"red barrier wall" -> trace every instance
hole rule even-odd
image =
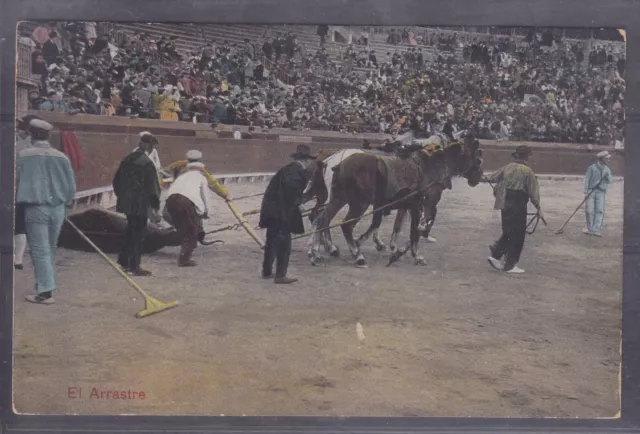
[[[158,150],[162,164],[166,166],[175,160],[182,159],[188,149],[199,149],[203,154],[203,161],[212,173],[223,174],[254,172],[273,172],[289,161],[289,157],[298,143],[307,143],[314,152],[324,148],[350,148],[359,147],[364,137],[368,137],[374,143],[381,140],[380,136],[370,135],[356,136],[337,133],[271,131],[265,134],[254,134],[252,139],[235,140],[220,137],[212,131],[209,125],[195,125],[183,122],[169,122],[98,116],[72,116],[53,113],[37,113],[57,126],[75,131],[84,153],[84,164],[77,174],[78,191],[109,185],[121,159],[138,145],[138,132],[146,130],[158,135]],[[582,175],[588,165],[595,161],[595,152],[604,148],[598,147],[589,152],[586,145],[536,143],[527,143],[535,149],[530,163],[536,173]],[[483,156],[486,170],[491,171],[510,161],[513,148],[522,143],[482,141]],[[611,162],[612,172],[617,176],[623,175],[623,155],[614,155]],[[54,132],[53,142],[59,149],[59,136]]]

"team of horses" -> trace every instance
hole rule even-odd
[[[397,141],[379,149],[326,149],[319,152],[308,169],[310,179],[304,193],[304,202],[317,201],[309,214],[314,234],[309,235],[307,256],[313,265],[324,259],[320,253],[321,245],[330,256],[337,257],[341,254],[333,241],[329,227],[339,211],[348,205],[347,215],[340,226],[357,267],[366,267],[367,261],[360,247],[372,237],[377,250],[381,251],[387,248],[378,233],[383,217],[391,214],[391,210],[397,210],[389,244],[391,255],[390,262],[410,250],[416,264],[425,265],[426,261],[419,251],[420,238],[428,239],[437,213],[437,206],[445,189],[452,189],[452,177],[466,177],[469,186],[475,187],[483,178],[482,159],[478,140],[472,136],[446,137],[438,135],[423,141],[411,140],[407,142]],[[123,242],[126,223],[124,216],[101,209],[90,209],[69,218],[104,251],[110,253],[119,251]],[[149,253],[166,246],[176,246],[182,243],[174,228],[160,227],[150,223],[143,252]],[[58,245],[72,249],[85,250],[89,247],[71,228],[64,225]],[[355,239],[354,228],[370,207],[373,207],[371,224],[363,234]],[[410,237],[404,248],[398,248],[397,241],[407,215],[410,219]],[[200,244],[209,245],[220,241],[204,241],[204,232],[199,238]]]
[[[389,215],[391,210],[397,210],[389,247],[393,254],[402,253],[410,249],[416,264],[425,265],[426,261],[419,251],[420,237],[429,238],[429,234],[437,213],[437,206],[445,189],[452,189],[452,177],[464,177],[471,187],[478,185],[483,176],[481,152],[478,139],[468,134],[453,140],[436,137],[399,147],[393,153],[362,149],[333,150],[329,149],[320,151],[308,169],[310,177],[304,196],[305,203],[314,199],[316,203],[309,215],[314,232],[309,238],[307,255],[313,266],[325,258],[319,253],[321,245],[330,256],[339,257],[339,250],[332,240],[330,230],[326,229],[339,211],[348,205],[348,211],[341,228],[350,251],[357,267],[367,267],[367,261],[360,247],[372,236],[378,252],[387,248],[380,238],[378,230],[385,215]],[[372,205],[373,209],[372,222],[367,230],[355,240],[353,232],[355,226]],[[410,239],[403,250],[398,250],[397,241],[407,214],[410,218]]]

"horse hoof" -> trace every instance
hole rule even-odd
[[[368,268],[368,266],[365,259],[361,258],[356,260],[355,264],[357,268]]]
[[[376,250],[379,251],[384,251],[386,250],[386,246],[381,244],[380,245],[376,245]]]
[[[420,265],[424,266],[427,265],[427,261],[423,258],[416,258],[415,261],[415,265]]]

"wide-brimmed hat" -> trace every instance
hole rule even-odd
[[[141,142],[144,143],[154,144],[158,144],[158,141],[156,137],[150,133],[148,133],[141,136]]]
[[[298,160],[303,159],[311,159],[315,158],[311,155],[311,150],[309,146],[302,144],[297,146],[296,151],[295,153],[291,154],[291,157]]]
[[[611,158],[611,156],[609,152],[605,150],[606,151],[602,151],[597,154],[597,158],[600,159],[604,158],[607,159]]]
[[[523,159],[527,159],[532,155],[532,151],[530,147],[525,145],[521,145],[516,148],[515,152],[512,153],[512,157],[515,158]]]

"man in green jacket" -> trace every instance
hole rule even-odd
[[[529,200],[536,207],[539,217],[544,218],[540,203],[539,188],[536,176],[533,171],[528,165],[528,160],[532,153],[531,149],[527,146],[519,146],[512,155],[515,160],[488,176],[485,180],[497,183],[494,190],[495,198],[495,210],[501,210],[502,228],[502,235],[490,249],[491,254],[488,259],[491,266],[500,271],[518,274],[525,272],[517,266],[524,244],[526,232],[527,206]],[[504,264],[500,261],[504,257]]]

